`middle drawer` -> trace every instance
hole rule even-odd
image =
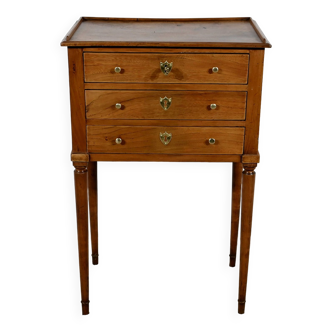
[[[87,119],[171,119],[212,120],[245,120],[247,92],[195,91],[152,91],[130,90],[85,90],[86,102],[86,115]]]

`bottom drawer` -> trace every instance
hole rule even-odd
[[[143,153],[178,154],[243,154],[244,128],[240,127],[174,127],[140,126],[87,126],[87,136],[88,152],[95,153]]]

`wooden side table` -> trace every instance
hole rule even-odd
[[[90,210],[90,223],[92,247],[92,264],[98,263],[97,161],[162,161],[233,162],[233,174],[230,255],[230,266],[235,267],[241,197],[241,232],[238,312],[243,315],[245,306],[256,166],[259,161],[258,145],[264,50],[272,47],[256,23],[250,18],[183,19],[143,19],[89,18],[85,17],[78,20],[60,44],[68,48],[72,135],[72,151],[71,158],[74,166],[82,308],[83,315],[89,314],[88,214],[88,203]]]

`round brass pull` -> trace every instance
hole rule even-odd
[[[214,143],[215,145],[216,140],[214,138],[210,138],[209,140],[209,144],[213,145]]]
[[[121,71],[121,67],[115,67],[114,69],[115,73],[120,73]]]
[[[210,107],[211,110],[213,110],[217,108],[217,105],[215,104],[211,104]]]
[[[120,138],[116,138],[115,141],[116,144],[121,144],[122,143],[122,139]]]
[[[121,103],[116,103],[115,105],[116,109],[121,109],[121,105],[122,107]]]
[[[212,70],[213,73],[217,73],[219,70],[219,68],[217,67],[213,67]]]

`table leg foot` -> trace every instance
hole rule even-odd
[[[82,315],[85,316],[89,316],[91,314],[90,307],[90,302],[92,301],[89,301],[85,302],[81,301]]]
[[[236,255],[230,255],[230,259],[229,264],[230,267],[235,267],[236,263]]]
[[[92,260],[92,265],[99,265],[100,263],[100,255],[98,254],[95,255],[91,254]]]
[[[245,312],[245,301],[238,301],[238,313],[240,314],[244,314]]]

